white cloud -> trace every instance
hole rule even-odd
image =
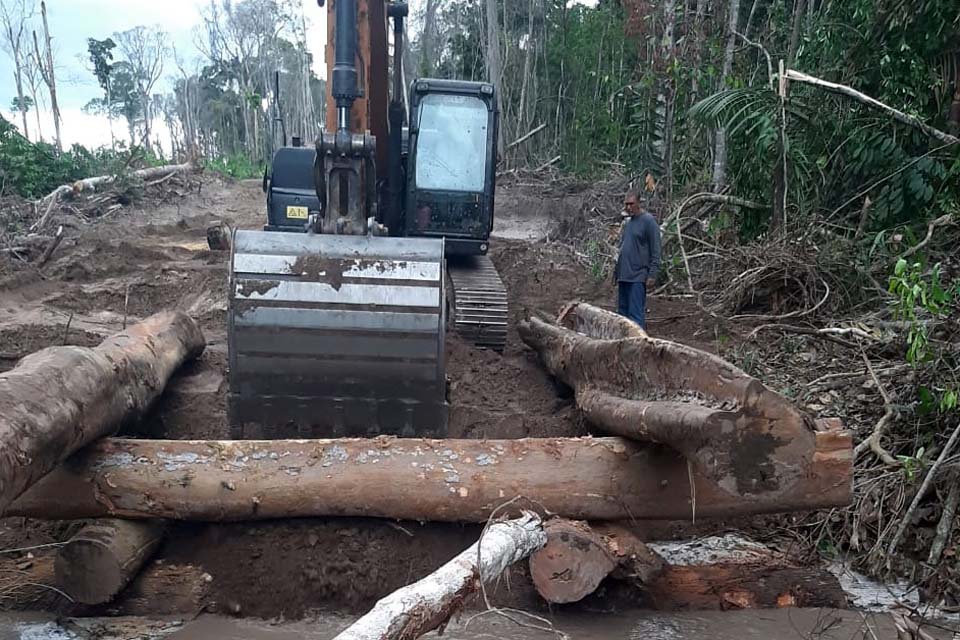
[[[85,113],[82,109],[69,108],[61,110],[61,133],[63,145],[67,148],[74,144],[79,144],[92,149],[111,146],[111,134],[110,121],[104,116]],[[170,151],[170,133],[162,120],[154,120],[152,139],[159,141],[165,153]],[[54,139],[54,130],[52,111],[41,109],[40,114],[43,137],[44,141],[52,143]],[[129,144],[129,136],[125,119],[113,120],[113,136],[116,141]],[[31,140],[37,140],[36,115],[31,111],[28,115],[28,124]],[[22,129],[19,116],[10,120],[17,125],[18,130]]]

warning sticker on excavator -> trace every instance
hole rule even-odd
[[[287,206],[286,211],[286,215],[288,219],[302,219],[306,220],[308,217],[308,208],[304,206]]]

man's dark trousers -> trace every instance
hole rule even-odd
[[[618,313],[634,321],[646,330],[646,319],[645,315],[646,297],[646,286],[645,282],[621,282],[618,282]]]

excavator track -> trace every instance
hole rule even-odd
[[[487,256],[449,257],[447,266],[451,302],[450,307],[450,316],[458,335],[480,347],[501,351],[505,346],[508,322],[508,302],[506,289],[491,259]]]

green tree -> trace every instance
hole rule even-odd
[[[33,99],[29,96],[24,96],[22,100],[18,97],[15,96],[11,101],[10,108],[11,112],[15,114],[24,113],[28,113],[34,106]]]

